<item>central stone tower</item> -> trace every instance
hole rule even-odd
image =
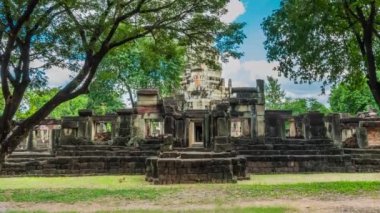
[[[184,110],[206,110],[211,109],[212,105],[216,102],[220,101],[228,97],[229,92],[229,88],[225,88],[225,80],[221,77],[222,73],[222,70],[217,68],[212,68],[204,64],[199,64],[189,63],[186,68],[181,84],[182,88],[181,94],[184,95],[185,103]]]

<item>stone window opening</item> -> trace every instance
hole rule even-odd
[[[231,137],[250,137],[251,135],[251,119],[247,118],[236,118],[231,120]]]
[[[147,119],[145,120],[146,138],[157,138],[162,137],[164,133],[163,122],[163,121],[152,119]]]
[[[78,128],[63,128],[63,134],[66,136],[70,136],[70,135],[74,137],[78,137]]]
[[[238,119],[233,119],[231,122],[231,137],[240,137],[242,136],[241,121]]]
[[[110,122],[104,122],[100,121],[95,123],[95,130],[94,141],[103,142],[110,141],[112,138],[112,123]]]
[[[41,126],[33,131],[33,138],[35,145],[37,149],[44,149],[49,148],[49,144],[51,143],[51,135],[49,129],[45,126]]]

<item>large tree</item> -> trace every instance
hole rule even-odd
[[[244,38],[241,30],[242,24],[225,24],[221,22],[219,17],[226,12],[224,8],[229,0],[74,0],[31,0],[27,1],[9,0],[0,0],[0,58],[1,84],[5,104],[0,123],[0,166],[7,155],[11,153],[28,133],[31,128],[45,118],[60,104],[87,92],[102,60],[111,50],[145,37],[153,37],[157,35],[164,34],[179,41],[183,46],[191,47],[193,54],[207,63],[218,52],[222,57],[239,56],[236,52],[236,44],[240,44]],[[27,89],[42,84],[46,84],[45,70],[53,65],[68,68],[74,71],[73,78],[38,110],[27,118],[16,124],[13,120]],[[211,45],[217,38],[229,48],[219,48],[221,52]],[[31,67],[35,64],[43,64],[38,67]]]
[[[375,75],[380,63],[379,56],[380,32],[379,0],[371,0],[281,0],[281,7],[263,21],[262,26],[267,39],[265,45],[268,61],[279,61],[279,66],[275,69],[282,74],[298,83],[310,83],[316,81],[322,81],[324,86],[331,83],[336,83],[348,78],[354,78],[362,75],[366,76],[367,83],[376,102],[380,106],[380,83]]]

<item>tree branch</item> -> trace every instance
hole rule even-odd
[[[81,41],[87,51],[89,49],[87,41],[85,32],[83,27],[79,22],[75,16],[72,12],[70,8],[66,5],[65,4],[65,9],[66,13],[67,13],[74,23],[77,30],[78,30]]]

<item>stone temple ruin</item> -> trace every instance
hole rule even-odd
[[[76,117],[64,117],[60,120],[47,119],[43,121],[31,131],[28,138],[20,144],[17,151],[9,156],[0,174],[4,176],[33,175],[135,174],[145,174],[147,181],[158,184],[209,182],[214,183],[226,183],[249,178],[248,173],[339,172],[380,172],[380,117],[363,115],[355,117],[342,114],[324,115],[318,112],[310,112],[303,115],[293,116],[291,111],[265,110],[264,80],[257,80],[255,87],[233,87],[230,80],[227,87],[221,76],[221,72],[212,70],[203,65],[190,67],[186,70],[182,84],[182,91],[171,97],[161,98],[156,89],[144,89],[137,92],[137,103],[135,108],[118,110],[115,114],[100,116],[94,115],[91,110],[80,110]]]

